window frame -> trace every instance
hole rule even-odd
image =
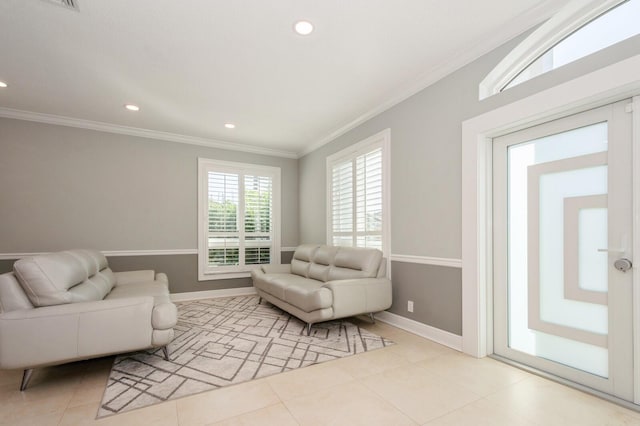
[[[516,47],[495,66],[479,85],[479,99],[482,100],[506,90],[510,89],[505,87],[532,63],[545,53],[570,35],[612,9],[627,1],[625,0],[588,0],[584,2],[574,2],[570,3],[542,25]]]
[[[224,266],[217,270],[214,270],[208,266],[208,193],[208,172],[239,174],[239,186],[244,187],[244,175],[270,176],[272,180],[272,204],[271,208],[272,216],[271,232],[273,237],[271,247],[270,264],[280,264],[281,258],[281,168],[256,164],[224,161],[198,157],[198,280],[203,281],[250,277],[251,270],[259,268],[261,264],[249,265]],[[244,231],[240,231],[239,250],[244,249],[244,241],[242,237]],[[244,202],[239,202],[238,208],[244,207]],[[244,218],[244,211],[239,211],[239,216]]]
[[[389,260],[391,254],[390,197],[390,129],[386,129],[327,157],[326,164],[326,245],[333,245],[333,233],[332,172],[332,166],[339,163],[349,160],[354,160],[359,156],[366,154],[379,147],[382,148],[382,226],[381,238],[383,255]]]

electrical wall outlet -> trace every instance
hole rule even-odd
[[[414,310],[414,302],[410,300],[407,303],[407,308],[408,312],[413,312]]]

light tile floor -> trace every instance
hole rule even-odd
[[[360,326],[397,342],[394,346],[242,384],[200,394],[97,420],[95,418],[112,361],[112,357],[36,370],[29,389],[22,393],[17,390],[21,377],[21,371],[0,371],[0,425],[200,425],[432,425],[581,425],[640,425],[640,414],[487,358],[475,359],[430,341],[382,323],[372,325],[358,320]]]

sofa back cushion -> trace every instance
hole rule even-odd
[[[67,251],[29,257],[18,260],[14,265],[14,271],[25,293],[34,306],[46,306],[77,302],[101,300],[109,293],[115,282],[113,275],[109,269],[104,257],[100,252],[89,250],[71,250]]]
[[[336,254],[339,249],[338,247],[322,245],[324,246],[319,246],[315,253],[309,268],[309,278],[325,282],[329,280],[329,274]]]
[[[337,251],[333,260],[333,266],[329,269],[328,280],[352,279],[359,278],[371,278],[377,276],[382,258],[382,252],[376,249],[364,248],[340,247]]]
[[[371,248],[359,248],[306,244],[298,247],[294,253],[291,263],[291,272],[296,275],[324,282],[334,280],[378,277],[381,270],[382,251]]]
[[[100,294],[99,299],[103,299],[112,289],[115,286],[116,278],[114,274],[108,266],[107,259],[101,252],[94,250],[72,250],[71,253],[82,253],[86,255],[87,261],[93,262],[96,266],[96,270],[95,274],[89,274],[88,279],[92,287],[96,288]],[[69,290],[74,291],[75,287]]]
[[[13,272],[10,272],[0,275],[0,313],[26,309],[33,309],[33,307],[19,283]]]
[[[309,272],[310,264],[313,258],[315,253],[319,246],[314,244],[304,244],[297,247],[294,253],[291,263],[291,271],[293,274],[301,276],[306,278],[309,277]]]

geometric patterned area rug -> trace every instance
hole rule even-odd
[[[176,303],[179,317],[175,332],[175,338],[169,346],[170,360],[165,361],[161,348],[120,355],[115,358],[97,417],[120,413],[154,404],[275,374],[388,346],[394,343],[346,321],[338,320],[315,324],[308,337],[303,322],[265,301],[258,305],[258,296],[243,296],[200,300]]]

